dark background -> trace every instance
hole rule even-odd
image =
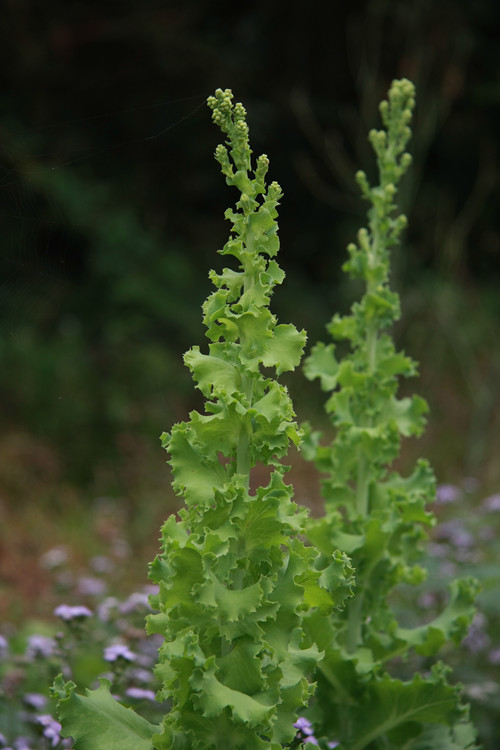
[[[228,227],[222,213],[234,200],[212,155],[221,137],[204,102],[216,87],[231,88],[247,108],[253,151],[270,155],[270,178],[279,180],[285,195],[280,211],[281,263],[288,276],[273,306],[280,319],[307,328],[311,343],[324,335],[324,325],[335,311],[346,311],[357,291],[340,272],[346,246],[362,223],[365,210],[352,177],[359,167],[373,175],[374,161],[366,138],[369,128],[379,125],[377,107],[394,78],[409,77],[418,88],[412,145],[414,163],[400,190],[401,205],[409,218],[409,229],[394,258],[394,286],[402,296],[403,317],[395,332],[398,344],[421,363],[421,379],[404,386],[425,395],[431,408],[427,437],[408,452],[429,455],[441,481],[455,481],[472,475],[491,487],[498,483],[500,349],[496,344],[500,312],[500,249],[498,155],[500,100],[500,10],[497,0],[403,0],[338,3],[222,2],[33,2],[10,0],[2,2],[0,114],[0,483],[4,498],[26,499],[50,490],[59,504],[57,487],[69,482],[90,492],[126,493],[150,471],[149,458],[160,453],[158,435],[200,404],[180,355],[193,344],[202,344],[201,305],[210,290],[208,270],[223,264],[216,252],[226,241]],[[322,396],[298,374],[289,381],[299,418],[321,418]]]

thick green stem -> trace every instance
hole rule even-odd
[[[361,447],[358,452],[358,467],[356,485],[356,507],[358,515],[364,518],[367,516],[369,509],[369,468],[367,463],[367,459]]]
[[[369,515],[370,467],[362,446],[358,450],[358,462],[356,484],[356,513],[364,519]],[[347,649],[348,653],[353,653],[362,641],[362,614],[364,599],[364,592],[362,591],[348,604],[348,616]],[[372,321],[368,327],[366,338],[366,348],[368,372],[373,374],[376,364],[377,327]],[[369,418],[366,423],[372,423]]]
[[[353,653],[356,649],[361,641],[362,611],[364,596],[364,592],[360,592],[349,602],[348,609],[347,636],[346,641],[346,645],[348,653]]]
[[[240,432],[237,448],[237,473],[246,477],[246,485],[248,490],[250,475],[250,453],[249,449],[250,445],[250,435],[247,420],[245,420]]]
[[[377,334],[377,330],[376,325],[372,322],[369,326],[367,332],[366,340],[367,358],[368,369],[370,373],[374,372],[376,365],[376,356]]]
[[[359,577],[358,586],[360,591],[354,598],[350,600],[347,608],[348,614],[346,646],[348,653],[353,653],[362,642],[363,609],[365,596],[365,592],[369,590],[371,585],[373,572],[380,558],[380,552],[371,558],[370,563]]]
[[[249,488],[251,464],[250,459],[250,449],[251,425],[247,414],[241,427],[237,448],[237,473],[246,477],[246,487]],[[254,379],[246,375],[242,375],[241,389],[248,400],[248,406],[251,407],[253,393]],[[245,296],[248,291],[253,287],[254,282],[252,273],[246,268],[245,272],[242,296]],[[241,346],[244,346],[245,342],[243,335],[240,340]]]
[[[323,661],[318,664],[318,670],[323,674],[326,679],[335,690],[340,699],[340,702],[346,705],[354,703],[353,699],[348,690],[336,673],[335,670]]]
[[[246,487],[249,488],[251,464],[250,457],[251,423],[247,414],[243,421],[240,431],[237,447],[236,457],[237,469],[237,473],[246,477]],[[251,407],[253,393],[254,379],[246,375],[242,375],[242,381],[241,388],[243,392],[248,400],[248,406]]]

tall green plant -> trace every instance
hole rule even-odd
[[[448,685],[446,668],[438,662],[429,672],[404,682],[390,676],[394,658],[405,659],[415,653],[427,658],[426,668],[443,645],[461,641],[472,618],[477,585],[472,579],[454,581],[446,609],[433,621],[414,629],[400,625],[391,605],[391,597],[397,584],[419,584],[426,573],[417,563],[425,536],[423,527],[433,525],[434,519],[424,506],[434,499],[434,476],[427,462],[420,459],[411,475],[404,478],[390,467],[399,454],[401,438],[422,433],[426,403],[418,396],[398,398],[398,378],[416,375],[416,363],[396,349],[388,330],[400,314],[399,296],[389,288],[390,248],[397,244],[407,218],[397,214],[396,197],[398,183],[412,160],[405,149],[411,134],[409,126],[415,101],[413,85],[408,80],[394,81],[387,100],[380,105],[384,129],[371,131],[369,137],[377,158],[379,184],[371,186],[364,171],[355,175],[368,206],[368,226],[359,231],[357,243],[348,245],[349,260],[343,266],[351,278],[362,281],[365,293],[346,316],[335,315],[327,328],[334,342],[347,342],[348,353],[338,360],[335,343],[317,343],[304,365],[307,378],[319,378],[323,389],[330,394],[325,406],[335,431],[332,443],[322,445],[319,433],[309,432],[305,452],[325,477],[322,484],[326,508],[325,517],[308,523],[308,537],[326,559],[338,547],[351,556],[356,576],[356,591],[346,608],[326,618],[316,612],[308,617],[308,631],[325,655],[317,671],[318,686],[311,716],[322,735],[339,740],[341,750],[408,750],[473,748],[475,734],[467,720],[467,708],[460,703],[459,688]]]
[[[58,678],[53,689],[64,736],[74,736],[77,750],[199,749],[278,750],[294,740],[297,711],[306,704],[313,688],[308,679],[321,654],[302,626],[305,613],[312,608],[323,616],[350,594],[350,570],[347,557],[336,551],[318,561],[316,550],[300,541],[307,514],[292,502],[293,488],[283,480],[287,469],[281,462],[291,443],[298,445],[300,437],[288,392],[273,376],[298,366],[307,335],[291,325],[279,324],[268,307],[273,289],[285,276],[274,259],[278,251],[277,208],[282,192],[276,181],[267,186],[268,157],[260,156],[252,168],[245,109],[238,103],[233,105],[231,92],[219,90],[208,101],[215,122],[227,136],[227,146],[219,145],[215,154],[228,184],[241,192],[235,209],[225,213],[232,225],[231,237],[220,252],[236,259],[238,268],[209,273],[215,289],[202,307],[209,345],[206,354],[194,346],[184,357],[205,400],[205,413],[191,412],[189,421],[178,424],[162,438],[174,476],[173,488],[186,502],[178,517],[170,516],[162,530],[162,552],[151,565],[151,577],[159,586],[159,594],[151,599],[158,612],[148,618],[148,632],[163,635],[156,674],[162,686],[158,697],[171,701],[171,708],[158,727],[150,724],[112,700],[109,683],[102,679],[99,689],[80,697],[73,685]],[[253,468],[269,471],[269,483],[254,489]]]

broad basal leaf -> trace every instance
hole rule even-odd
[[[351,734],[345,745],[351,750],[364,750],[377,738],[383,737],[397,728],[401,739],[404,735],[404,727],[408,725],[408,736],[415,737],[415,724],[444,724],[450,726],[460,721],[464,712],[459,706],[458,689],[446,683],[446,671],[439,665],[433,669],[432,677],[424,680],[419,673],[409,682],[402,682],[387,675],[370,683],[365,695],[352,710]]]
[[[99,681],[99,688],[93,691],[87,690],[84,696],[74,693],[76,686],[73,682],[65,683],[60,674],[56,679],[51,690],[52,697],[58,698],[58,715],[63,727],[61,733],[63,737],[73,737],[75,750],[153,750],[152,737],[158,732],[159,728],[138,715],[132,709],[126,708],[113,698],[110,692],[111,683],[102,677]]]
[[[476,743],[477,734],[473,726],[468,722],[462,722],[452,727],[433,725],[428,726],[415,738],[404,745],[404,750],[479,750],[479,746]]]
[[[474,578],[454,580],[450,585],[450,596],[448,604],[440,614],[432,621],[422,626],[412,629],[397,628],[396,637],[414,648],[418,653],[428,656],[435,654],[446,643],[452,640],[457,646],[465,636],[475,614],[475,608],[474,603],[480,589],[480,585]]]

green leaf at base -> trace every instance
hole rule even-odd
[[[448,670],[441,663],[433,667],[431,676],[424,679],[418,674],[409,682],[402,682],[387,675],[372,682],[360,702],[351,710],[356,712],[357,717],[362,717],[362,721],[351,721],[352,733],[346,745],[352,750],[365,750],[375,738],[384,736],[390,739],[392,735],[397,733],[397,742],[394,747],[406,747],[405,743],[419,735],[418,725],[422,726],[439,724],[450,727],[461,722],[467,711],[466,707],[460,706],[459,697],[459,686],[452,686],[447,683],[446,677]]]
[[[99,688],[93,691],[87,690],[85,697],[74,692],[76,685],[70,681],[65,684],[62,676],[58,675],[51,689],[51,696],[58,700],[57,715],[63,726],[61,733],[63,737],[73,737],[75,750],[155,750],[151,739],[160,729],[137,714],[132,709],[126,708],[113,698],[110,692],[111,683],[103,677],[99,679]]]

